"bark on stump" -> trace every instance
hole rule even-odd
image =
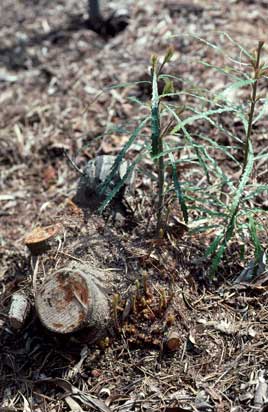
[[[110,319],[108,297],[103,286],[107,280],[107,272],[103,272],[88,264],[79,264],[77,263],[58,270],[46,279],[40,290],[36,293],[35,304],[38,315],[43,325],[51,331],[63,334],[71,333],[79,330],[85,327],[90,328],[90,341],[92,342],[98,339],[105,334]]]

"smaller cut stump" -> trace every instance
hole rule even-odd
[[[36,310],[41,321],[46,328],[54,332],[64,334],[75,332],[85,327],[91,328],[91,341],[95,341],[105,334],[110,319],[108,297],[103,286],[108,272],[104,272],[88,264],[74,264],[67,267],[59,269],[50,275],[45,281],[41,288],[37,293],[35,299]]]
[[[30,311],[30,304],[26,296],[23,292],[17,292],[13,294],[10,308],[9,313],[9,322],[11,327],[18,330],[22,328]]]

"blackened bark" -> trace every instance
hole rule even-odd
[[[109,18],[105,19],[102,14],[100,8],[100,0],[88,0],[88,8],[89,18],[87,24],[88,28],[105,37],[113,37],[119,33],[127,27],[128,23],[129,16],[127,10],[116,10]]]
[[[101,12],[100,14],[99,0],[88,0],[88,3],[89,17],[92,22],[97,21],[101,21],[102,19]]]

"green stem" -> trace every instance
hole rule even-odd
[[[157,217],[157,233],[160,238],[161,236],[161,232],[163,224],[162,219],[162,214],[164,206],[164,168],[163,147],[163,143],[162,138],[163,137],[159,136],[158,147],[158,151],[159,155],[161,152],[161,155],[158,160],[158,196]]]
[[[251,102],[248,121],[248,125],[246,137],[244,156],[242,175],[244,173],[248,160],[249,148],[249,144],[251,140],[252,128],[256,102],[257,102],[257,97],[256,99],[257,94],[258,80],[260,76],[259,74],[260,68],[260,61],[261,51],[264,44],[261,40],[258,44],[256,56],[256,60],[254,63],[254,79],[255,81],[252,88]]]
[[[153,157],[156,157],[157,170],[158,176],[158,194],[157,217],[157,226],[156,230],[159,237],[161,237],[161,233],[163,224],[162,220],[162,215],[164,204],[164,167],[163,148],[163,144],[161,132],[160,119],[160,111],[159,102],[158,85],[157,62],[156,56],[153,56],[152,61],[152,90],[151,113],[151,135],[152,151],[151,153]]]

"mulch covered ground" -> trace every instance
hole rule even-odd
[[[168,68],[169,72],[187,80],[195,80],[200,87],[217,91],[224,83],[224,78],[197,63],[203,57],[219,66],[225,56],[214,54],[204,44],[184,35],[190,31],[226,47],[231,47],[218,32],[225,31],[250,51],[255,48],[259,40],[267,37],[268,6],[265,1],[208,1],[185,2],[166,0],[129,0],[120,4],[129,9],[130,21],[126,30],[111,38],[104,38],[85,28],[86,6],[84,1],[63,0],[55,2],[47,0],[4,1],[0,7],[0,253],[1,260],[0,273],[0,411],[7,411],[131,411],[265,411],[268,338],[267,288],[264,281],[258,284],[233,284],[230,280],[241,272],[242,266],[234,245],[230,250],[230,259],[221,267],[217,284],[211,284],[205,279],[206,264],[202,259],[203,253],[211,238],[190,236],[185,232],[180,211],[173,206],[174,217],[168,235],[159,241],[154,234],[156,204],[154,186],[148,176],[154,173],[152,163],[147,159],[141,164],[132,193],[127,195],[134,215],[119,223],[101,216],[85,217],[71,200],[75,194],[78,176],[64,156],[65,149],[81,168],[98,154],[117,154],[146,110],[133,104],[129,96],[144,102],[150,101],[150,90],[142,83],[128,88],[108,88],[113,85],[147,80],[151,54],[163,56],[170,45],[174,47],[174,60]],[[35,289],[50,270],[68,259],[96,260],[99,266],[117,271],[120,280],[113,287],[120,295],[112,333],[97,344],[89,347],[84,334],[65,337],[55,336],[40,325],[33,308],[22,331],[15,331],[9,326],[8,315],[12,295],[17,289],[24,290],[33,302]],[[24,244],[24,236],[37,225],[48,225],[60,222],[66,227],[64,241],[57,252],[41,256],[37,265]],[[267,122],[265,118],[256,133],[256,151],[265,150],[267,143]],[[165,340],[171,331],[178,333],[180,342],[174,352],[167,350]],[[105,16],[118,7],[118,2],[108,2],[103,5]],[[261,183],[267,184],[267,167],[264,163],[261,167]],[[193,171],[185,166],[184,177],[189,180]],[[132,296],[136,305],[130,311],[126,309]],[[144,129],[141,139],[150,136],[150,127]],[[136,154],[138,144],[128,156]],[[207,133],[213,135],[212,127]]]

